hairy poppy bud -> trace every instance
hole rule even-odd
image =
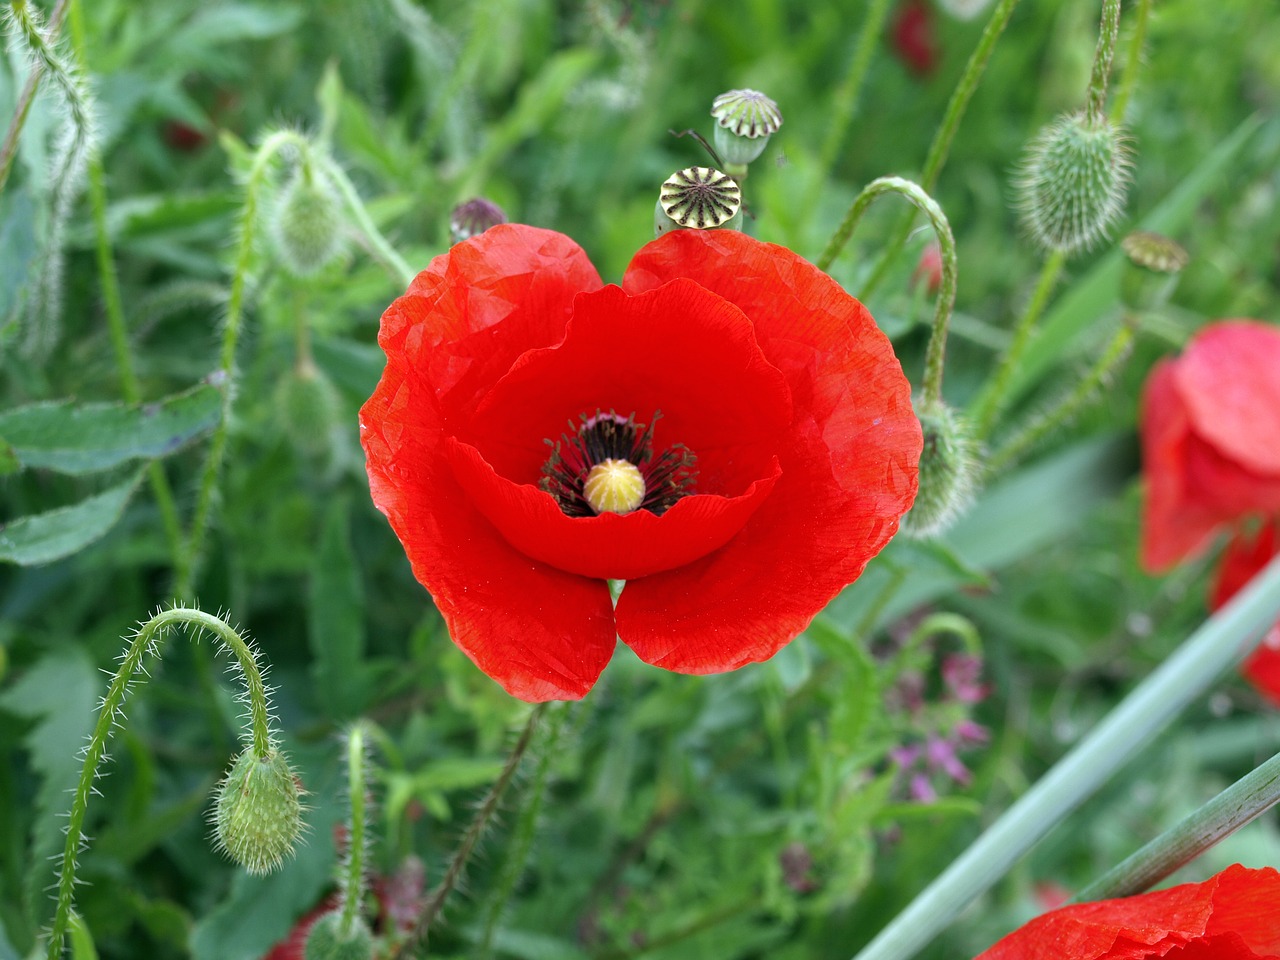
[[[310,360],[303,360],[279,384],[275,398],[283,430],[296,449],[307,456],[321,456],[329,451],[331,431],[339,416],[339,401],[336,390],[326,376]]]
[[[655,235],[681,228],[708,229],[719,227],[737,228],[740,224],[741,189],[735,179],[720,171],[706,167],[690,167],[675,173],[663,183],[655,212]]]
[[[1177,276],[1190,260],[1186,250],[1174,240],[1159,234],[1145,231],[1128,234],[1121,242],[1127,260],[1121,280],[1121,297],[1126,306],[1133,310],[1148,310],[1162,305],[1168,298],[1177,282]]]
[[[745,167],[760,156],[771,137],[782,125],[783,119],[776,103],[761,92],[748,89],[730,90],[716,97],[710,113],[716,121],[713,136],[715,149],[730,168],[741,167],[740,172],[731,168],[730,172],[745,173]]]
[[[1132,163],[1130,150],[1122,133],[1105,118],[1092,119],[1085,113],[1066,114],[1044,129],[1029,145],[1018,184],[1019,204],[1025,226],[1039,246],[1068,255],[1090,248],[1103,238],[1122,212]]]
[[[300,277],[316,273],[339,255],[343,244],[343,217],[340,201],[328,180],[319,169],[299,167],[281,190],[270,225],[276,251],[287,269]]]
[[[509,222],[505,212],[496,204],[484,198],[477,197],[455,206],[450,214],[450,229],[452,242],[457,243],[475,236],[490,227]]]
[[[291,855],[302,831],[300,791],[288,762],[278,750],[273,749],[264,757],[258,758],[252,749],[244,749],[236,759],[218,789],[212,817],[218,846],[250,874],[263,874],[272,871]]]
[[[912,509],[902,518],[902,530],[910,536],[922,539],[942,534],[967,509],[973,497],[978,467],[974,442],[964,421],[952,408],[940,403],[918,411],[924,441],[919,463],[919,490]]]
[[[343,932],[341,911],[332,911],[321,916],[311,928],[304,946],[304,960],[369,960],[373,955],[373,937],[366,923],[358,916],[352,917],[348,931]]]

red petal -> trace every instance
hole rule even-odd
[[[623,288],[635,294],[686,276],[739,307],[752,322],[763,356],[783,373],[792,395],[792,425],[777,451],[783,472],[772,494],[735,538],[718,551],[681,569],[629,582],[616,610],[620,636],[647,662],[686,673],[717,672],[768,658],[800,632],[840,589],[855,579],[893,535],[915,496],[921,431],[910,404],[910,389],[888,341],[861,305],[815,267],[784,248],[762,243],[735,231],[675,231],[639,250],[626,275]]]
[[[515,696],[531,701],[580,698],[594,683],[610,657],[616,640],[607,585],[568,574],[529,559],[512,549],[474,507],[458,485],[446,457],[444,441],[453,425],[468,417],[483,394],[522,351],[561,339],[576,292],[598,286],[599,278],[576,244],[557,234],[519,225],[496,227],[436,258],[384,315],[379,339],[389,358],[382,379],[360,416],[372,497],[401,540],[417,578],[429,589],[456,643],[489,675]]]
[[[1280,330],[1254,321],[1220,321],[1201,330],[1190,342],[1177,366],[1178,387],[1186,405],[1193,431],[1227,458],[1246,469],[1280,482]]]
[[[1274,519],[1261,527],[1252,538],[1239,533],[1234,536],[1223,553],[1210,601],[1211,608],[1217,610],[1241,589],[1280,552],[1280,519]],[[1241,667],[1241,672],[1255,687],[1276,705],[1280,707],[1280,621],[1268,633],[1260,645]]]

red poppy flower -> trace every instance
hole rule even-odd
[[[1132,897],[1066,906],[1036,918],[982,953],[978,960],[1238,960],[1280,960],[1280,873],[1271,868],[1251,869],[1235,865],[1202,883],[1191,883]]]
[[[921,76],[931,73],[936,67],[939,54],[937,44],[933,10],[925,0],[908,0],[897,10],[892,26],[892,36],[893,46],[901,61],[914,73]]]
[[[1251,536],[1238,532],[1228,544],[1223,554],[1211,598],[1211,608],[1217,610],[1241,589],[1280,552],[1280,518],[1273,518]],[[1280,621],[1269,632],[1260,645],[1241,667],[1241,672],[1254,686],[1274,703],[1280,707]]]
[[[1280,361],[1280,330],[1252,320],[1219,321],[1198,332],[1180,358],[1159,362],[1147,383],[1142,409],[1142,437],[1147,493],[1143,527],[1142,564],[1151,572],[1161,571],[1204,549],[1214,531],[1248,514],[1280,514]]]
[[[731,231],[675,231],[639,250],[620,287],[604,285],[582,250],[564,235],[523,225],[499,225],[437,257],[383,315],[379,341],[389,359],[380,384],[360,413],[373,503],[388,516],[420,581],[429,589],[457,645],[513,695],[531,701],[581,697],[595,683],[620,637],[645,661],[681,673],[716,673],[768,658],[800,632],[892,537],[915,495],[921,434],[899,364],[866,310],[827,276],[790,251]],[[605,579],[628,581],[615,610]]]

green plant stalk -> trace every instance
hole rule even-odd
[[[840,226],[817,262],[819,269],[826,270],[845,246],[872,201],[886,193],[897,193],[905,197],[929,219],[940,249],[942,272],[931,336],[927,347],[924,378],[925,406],[941,403],[943,370],[948,327],[954,307],[958,276],[958,262],[954,238],[948,221],[942,209],[919,184],[897,177],[883,177],[873,181],[862,190],[851,206]]]
[[[909,960],[962,911],[1001,878],[1022,855],[1102,785],[1191,702],[1205,693],[1225,670],[1243,661],[1280,614],[1280,558],[1276,558],[1242,591],[1194,633],[965,851],[854,958],[858,960]]]
[[[1141,57],[1149,20],[1152,0],[1138,0],[1136,19],[1128,45],[1126,58],[1117,93],[1112,105],[1111,116],[1112,122],[1118,124],[1122,122],[1133,91],[1141,64]]]
[[[1104,0],[1099,33],[1099,37],[1091,72],[1086,110],[1087,116],[1092,125],[1099,125],[1106,119],[1106,100],[1110,75],[1118,34],[1121,0]]]
[[[155,614],[134,633],[104,696],[95,727],[83,752],[83,762],[68,818],[65,844],[57,887],[55,914],[48,941],[47,960],[58,960],[71,920],[76,882],[76,859],[85,842],[82,831],[90,796],[97,792],[94,785],[101,762],[107,758],[106,747],[115,729],[124,720],[123,705],[134,685],[148,675],[143,664],[146,654],[158,659],[164,631],[172,625],[182,624],[213,633],[235,656],[245,683],[250,713],[250,741],[256,757],[265,758],[272,747],[266,691],[254,651],[237,631],[222,619],[193,608],[175,607]]]
[[[994,9],[956,87],[949,101],[942,123],[936,132],[927,154],[921,177],[921,184],[926,191],[932,191],[945,164],[951,145],[967,107],[981,79],[996,43],[1011,17],[1018,0],[1001,0]],[[887,274],[890,267],[901,251],[911,231],[914,215],[908,212],[902,219],[883,251],[879,260],[870,277],[858,295],[861,300],[869,299]]]
[[[973,404],[971,417],[976,439],[983,440],[988,436],[1003,408],[1013,373],[1030,343],[1035,327],[1047,304],[1065,263],[1065,254],[1055,250],[1045,261],[1034,291],[1022,316],[1016,324],[1013,338],[994,374]]]
[[[341,912],[339,927],[342,938],[349,939],[354,924],[359,915],[364,893],[364,869],[367,823],[366,805],[365,744],[364,729],[361,723],[356,723],[349,731],[347,739],[348,790],[350,807],[349,834],[349,851],[341,884]]]
[[[1280,754],[1277,754],[1130,856],[1075,896],[1072,903],[1128,896],[1145,891],[1275,805],[1280,799]]]
[[[395,250],[374,224],[353,184],[337,164],[325,160],[325,170],[336,185],[354,219],[368,242],[373,253],[406,289],[417,274]]]
[[[15,112],[3,142],[0,146],[0,193],[2,193],[10,173],[16,154],[18,143],[40,84],[43,70],[34,65],[27,77],[17,103]],[[69,0],[59,0],[47,20],[47,27],[51,41],[55,39],[68,6]]]
[[[219,372],[223,397],[221,417],[212,437],[209,452],[198,490],[196,506],[188,536],[175,571],[176,591],[181,598],[191,598],[196,570],[203,550],[204,540],[213,509],[217,482],[226,449],[235,391],[235,357],[243,318],[246,286],[252,258],[254,227],[257,215],[258,195],[272,159],[283,149],[292,148],[305,155],[309,148],[307,140],[295,130],[277,130],[267,137],[257,151],[246,180],[245,197],[239,224],[239,240],[221,346]]]
[[[549,716],[545,735],[539,745],[537,765],[512,835],[505,861],[488,903],[479,953],[481,957],[492,956],[492,942],[506,906],[525,868],[533,843],[545,796],[551,762],[567,713],[567,707],[562,706]]]
[[[136,404],[142,402],[142,391],[133,363],[128,341],[127,328],[106,218],[107,204],[103,168],[99,152],[95,146],[90,149],[87,161],[88,189],[95,234],[95,252],[109,332],[121,381],[122,394],[127,403]],[[160,513],[171,556],[176,568],[183,550],[183,537],[175,500],[162,464],[154,460],[148,467],[149,482]],[[87,71],[86,43],[83,16],[78,2],[70,3],[69,27],[73,53],[81,71]],[[64,0],[59,9],[69,5]]]
[[[1134,341],[1136,317],[1127,317],[1083,379],[1053,407],[1034,417],[994,451],[986,465],[988,472],[994,475],[1009,464],[1016,461],[1053,430],[1069,422],[1096,397],[1099,390],[1128,358]]]
[[[477,842],[486,830],[527,750],[540,720],[547,707],[547,703],[539,703],[531,710],[525,726],[497,778],[482,801],[472,821],[456,849],[440,882],[428,897],[412,933],[396,947],[390,960],[398,960],[420,943],[425,945],[430,927],[460,879]]]

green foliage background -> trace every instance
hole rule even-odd
[[[267,126],[286,124],[328,140],[380,228],[415,269],[447,249],[449,209],[482,192],[518,220],[570,233],[611,281],[649,236],[658,183],[705,157],[683,128],[708,133],[711,97],[737,85],[768,91],[787,119],[746,183],[751,232],[815,259],[859,188],[878,175],[914,176],[982,26],[932,10],[940,59],[923,78],[904,67],[885,28],[847,131],[837,105],[865,8],[862,3],[780,0],[556,3],[542,0],[214,3],[101,0],[84,6],[85,50],[98,104],[110,236],[144,400],[162,405],[141,415],[127,411],[105,322],[89,204],[79,201],[67,230],[59,341],[45,356],[26,351],[23,307],[37,283],[50,222],[48,168],[57,104],[36,101],[0,210],[0,562],[0,897],[0,959],[27,956],[47,918],[59,819],[104,677],[131,626],[172,595],[173,560],[141,465],[158,457],[188,519],[222,388],[214,379],[248,152]],[[1156,6],[1127,122],[1138,155],[1124,229],[1158,224],[1193,255],[1169,304],[1143,315],[1134,359],[1088,415],[990,483],[974,510],[939,544],[894,543],[807,633],[771,662],[713,678],[676,677],[641,665],[621,646],[599,689],[554,720],[561,738],[526,765],[548,764],[549,792],[535,820],[515,812],[486,837],[484,856],[431,942],[434,956],[565,957],[847,958],[1204,617],[1204,561],[1157,581],[1137,572],[1136,418],[1144,372],[1210,318],[1276,318],[1280,277],[1280,16],[1268,3],[1165,0]],[[79,906],[101,957],[259,958],[328,888],[342,808],[339,729],[360,714],[380,724],[376,872],[390,874],[417,855],[434,883],[478,793],[493,779],[524,711],[455,650],[384,520],[370,506],[354,418],[381,371],[376,321],[400,285],[358,242],[314,279],[291,278],[264,242],[255,249],[228,451],[197,591],[203,608],[225,610],[256,637],[271,665],[281,729],[313,803],[310,840],[280,875],[249,879],[210,851],[201,812],[235,748],[239,710],[208,647],[173,641],[132,704],[91,821]],[[1034,283],[1042,258],[1022,237],[1009,201],[1021,146],[1057,113],[1081,106],[1097,31],[1097,3],[1025,0],[996,48],[935,191],[960,242],[960,290],[947,375],[948,398],[962,406],[983,383]],[[935,956],[969,956],[1036,911],[1035,884],[1082,885],[1275,750],[1277,720],[1241,682],[1228,680],[1047,841],[934,948]],[[939,636],[909,657],[901,646],[921,607],[963,615],[980,635],[991,697],[976,710],[993,742],[968,756],[975,778],[930,804],[911,802],[886,757],[927,722],[893,705],[905,672],[939,690],[938,663],[957,643]],[[1004,432],[1072,383],[1118,323],[1120,254],[1111,245],[1073,262],[1022,370]],[[918,379],[931,304],[908,281],[927,237],[917,232],[868,304]],[[308,426],[282,414],[302,327],[336,404]],[[874,208],[831,273],[856,293],[899,217],[891,200]],[[1233,861],[1280,864],[1274,815],[1210,853],[1195,875]],[[10,116],[26,71],[13,51],[0,69],[0,118]],[[812,859],[811,885],[789,883],[779,854],[799,843]],[[531,830],[527,864],[507,859]]]

